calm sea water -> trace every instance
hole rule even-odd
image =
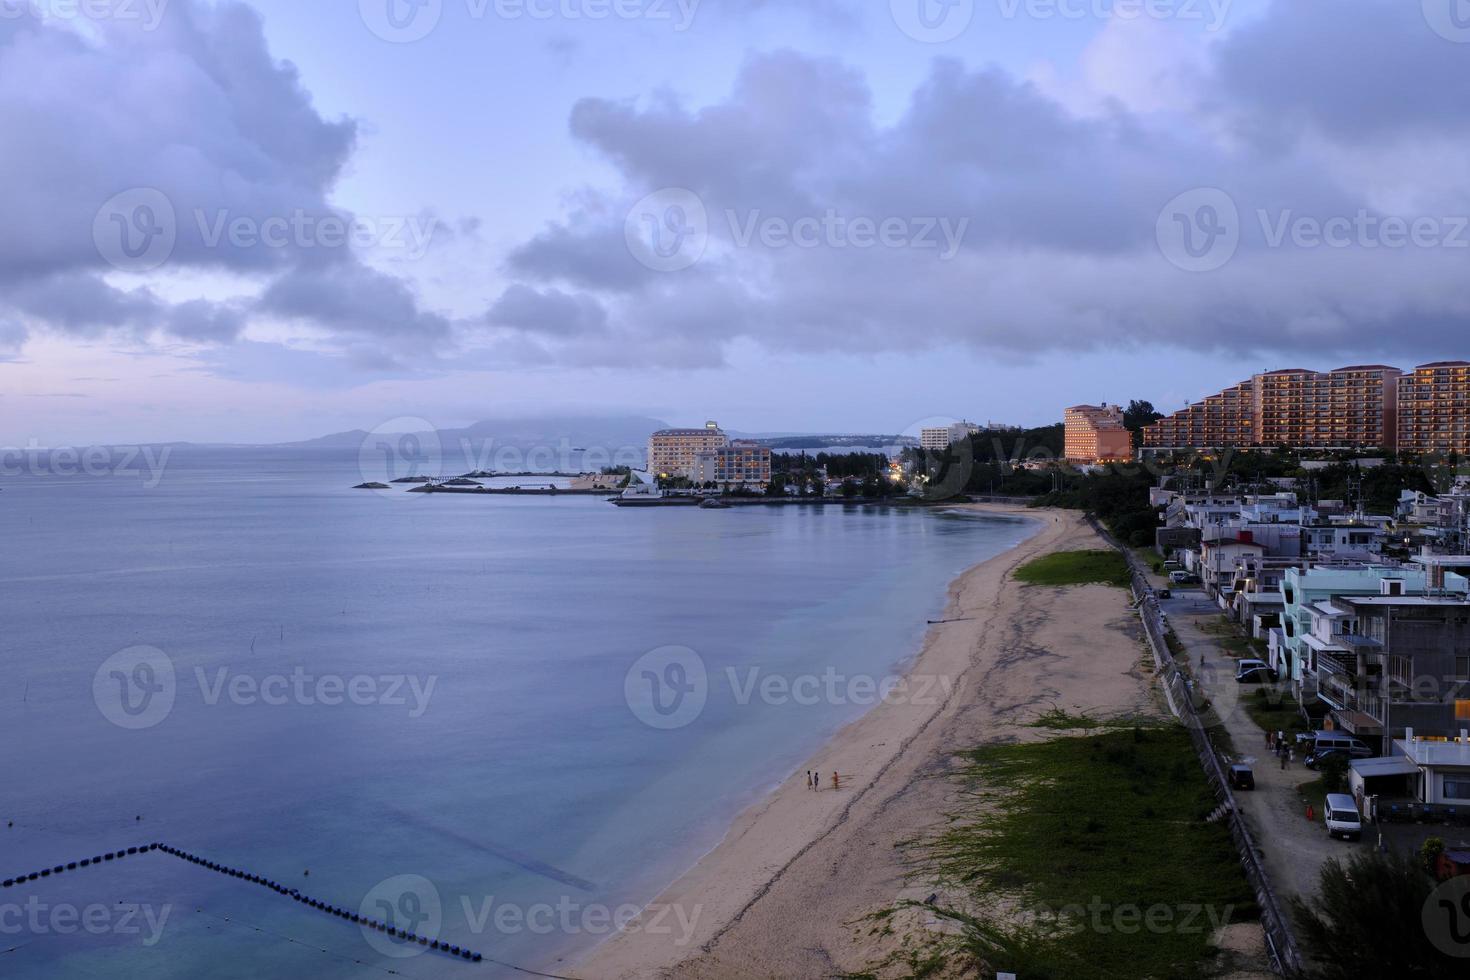
[[[479,498],[360,492],[356,453],[176,450],[155,487],[143,476],[6,476],[0,496],[0,678],[0,878],[160,840],[355,911],[368,910],[503,962],[545,969],[604,938],[625,903],[643,903],[717,842],[733,815],[789,774],[835,730],[871,706],[864,678],[883,679],[912,654],[957,572],[1025,539],[1030,522],[877,508],[616,509],[599,499]],[[242,977],[499,976],[509,971],[404,949],[264,889],[153,853],[0,892],[0,970],[6,977]]]

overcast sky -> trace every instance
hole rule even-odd
[[[1470,354],[1470,5],[1457,0],[428,0],[89,0],[0,0],[0,444],[158,440],[279,441],[417,416],[447,427],[493,416],[635,413],[751,431],[901,431],[934,416],[1048,424],[1072,403],[1146,397],[1168,411],[1264,368],[1380,361],[1402,365]]]

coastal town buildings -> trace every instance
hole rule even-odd
[[[981,427],[973,423],[962,421],[946,427],[930,427],[922,428],[920,434],[920,447],[927,451],[942,452],[955,443],[981,432]]]
[[[1398,390],[1399,450],[1405,452],[1470,453],[1470,361],[1446,361],[1423,365],[1401,378]]]
[[[770,449],[751,441],[735,440],[726,447],[696,454],[691,480],[698,486],[712,483],[724,488],[747,487],[765,487],[772,480],[772,453]]]
[[[1125,427],[1122,409],[1117,406],[1104,404],[1099,406],[1081,405],[1066,409],[1064,413],[1064,455],[1067,461],[1082,464],[1092,464],[1132,460],[1132,433]]]
[[[1357,365],[1323,373],[1304,369],[1282,369],[1259,374],[1144,428],[1144,446],[1150,450],[1197,449],[1285,445],[1300,449],[1343,450],[1381,447],[1394,452],[1400,444],[1401,369],[1385,365]],[[1435,401],[1421,413],[1426,420],[1436,420],[1447,413],[1468,414],[1470,402],[1456,406]],[[1441,397],[1440,389],[1431,386],[1435,398]],[[1470,377],[1466,377],[1467,390],[1470,394]],[[1424,424],[1439,426],[1438,420]]]
[[[653,433],[649,440],[647,464],[649,471],[661,477],[693,477],[696,465],[696,457],[702,453],[711,453],[729,446],[730,440],[714,421],[710,421],[702,428],[677,428],[661,430]]]

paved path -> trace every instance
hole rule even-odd
[[[1165,615],[1185,649],[1191,666],[1222,718],[1239,757],[1231,760],[1253,766],[1257,789],[1236,794],[1242,811],[1261,848],[1265,866],[1274,886],[1284,894],[1310,898],[1316,894],[1319,869],[1328,858],[1348,855],[1356,846],[1372,846],[1368,832],[1360,845],[1330,838],[1321,823],[1308,822],[1297,786],[1318,776],[1302,764],[1301,753],[1285,772],[1266,745],[1265,734],[1243,709],[1241,699],[1256,689],[1234,682],[1235,662],[1218,644],[1216,637],[1200,628],[1221,622],[1222,611],[1198,590],[1175,591],[1172,598],[1160,602]],[[1215,669],[1208,673],[1201,672],[1201,660],[1208,661]],[[1312,800],[1314,808],[1320,812],[1324,801]]]

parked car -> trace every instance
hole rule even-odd
[[[1182,570],[1177,570],[1169,573],[1170,582],[1177,584],[1184,584],[1190,577],[1189,573]]]
[[[1325,803],[1324,816],[1330,838],[1340,836],[1348,840],[1360,840],[1362,832],[1361,818],[1353,797],[1343,794],[1328,794]]]
[[[1277,672],[1270,668],[1265,662],[1254,659],[1246,659],[1238,662],[1235,680],[1241,684],[1255,684],[1271,682],[1277,680]]]
[[[1236,764],[1229,767],[1227,778],[1230,788],[1238,790],[1253,790],[1255,786],[1253,771],[1248,765]]]
[[[1318,732],[1306,743],[1309,756],[1322,756],[1328,752],[1339,751],[1354,759],[1374,757],[1377,753],[1363,741],[1340,732]]]

